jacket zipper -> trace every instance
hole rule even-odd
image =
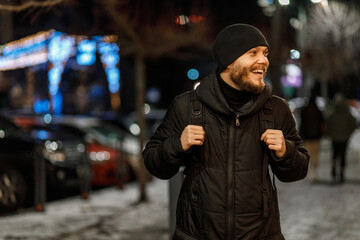
[[[239,119],[240,115],[238,112],[235,117],[235,124],[236,126],[240,126],[240,120]]]
[[[227,207],[226,218],[227,234],[226,239],[233,239],[234,237],[235,226],[234,223],[234,210],[235,212],[234,205],[234,162],[235,144],[234,139],[235,141],[235,126],[240,126],[239,115],[240,114],[236,114],[235,121],[235,125],[231,124],[230,126],[229,139],[229,153],[228,157],[227,176],[227,187],[228,185],[227,193]]]

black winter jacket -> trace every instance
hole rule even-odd
[[[272,240],[280,240],[284,238],[281,232],[276,190],[271,181],[267,163],[265,167],[266,171],[262,171],[264,159],[268,159],[274,174],[282,181],[288,182],[302,179],[306,177],[309,157],[296,130],[293,117],[285,101],[274,95],[273,100],[274,128],[282,130],[286,141],[286,153],[280,160],[273,154],[267,154],[260,137],[261,136],[259,119],[264,103],[271,97],[271,92],[267,86],[261,94],[242,107],[239,112],[235,112],[230,108],[221,91],[215,72],[202,80],[200,86],[196,89],[196,93],[203,106],[205,138],[203,146],[194,146],[189,151],[185,152],[181,148],[180,137],[183,130],[189,123],[190,91],[176,97],[169,108],[164,120],[146,146],[143,152],[145,164],[150,173],[161,179],[169,179],[178,172],[180,166],[186,166],[185,172],[186,176],[178,199],[175,234],[173,239],[186,239],[193,240],[198,239],[215,240],[219,239]],[[239,120],[240,126],[234,123]],[[262,180],[264,174],[267,180]]]

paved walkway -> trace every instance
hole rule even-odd
[[[319,171],[319,181],[315,183],[311,183],[309,179],[294,183],[282,183],[277,180],[282,228],[286,239],[293,240],[360,240],[360,138],[360,130],[358,129],[351,140],[347,155],[346,182],[342,184],[331,185],[330,165],[331,157],[331,144],[329,140],[325,139],[321,142],[321,147]]]
[[[101,240],[170,240],[169,234],[168,207],[168,182],[154,179],[148,186],[149,202],[136,205],[135,202],[138,198],[138,187],[136,183],[128,184],[125,190],[119,190],[114,187],[92,192],[89,200],[85,200],[75,197],[47,204],[46,211],[42,213],[29,211],[10,216],[0,217],[0,240]],[[319,182],[313,184],[307,179],[294,183],[282,183],[277,181],[282,226],[283,232],[287,240],[360,240],[360,170],[359,166],[360,154],[360,131],[357,131],[351,143],[348,156],[347,180],[345,184],[330,185],[330,165],[331,151],[330,142],[324,138],[321,144],[321,150],[319,174]]]

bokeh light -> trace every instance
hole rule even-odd
[[[290,55],[291,59],[296,60],[300,59],[300,52],[297,50],[294,49],[290,50]]]
[[[191,80],[197,80],[199,77],[199,71],[196,69],[190,69],[187,73],[188,78]]]

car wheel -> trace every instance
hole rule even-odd
[[[23,176],[18,170],[11,168],[7,168],[0,169],[0,207],[1,211],[6,213],[21,208],[24,203],[26,196],[26,183]]]

